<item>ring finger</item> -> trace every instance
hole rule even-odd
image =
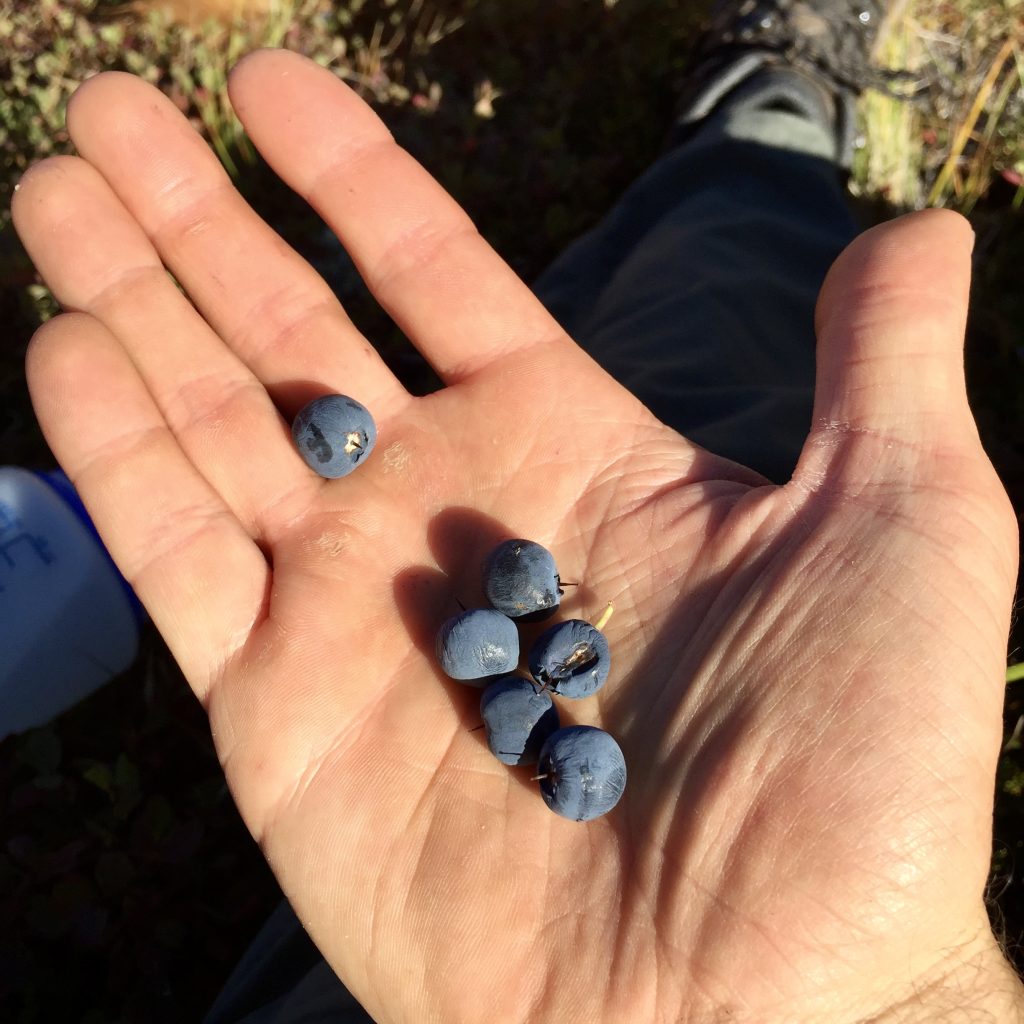
[[[265,385],[287,416],[293,415],[315,390],[337,390],[354,397],[376,413],[388,414],[410,397],[346,314],[323,278],[257,215],[236,189],[214,154],[166,95],[137,77],[110,71],[90,78],[74,93],[67,112],[68,131],[79,153],[102,174],[211,327]]]

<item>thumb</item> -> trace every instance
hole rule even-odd
[[[817,372],[812,433],[800,465],[806,471],[823,456],[831,462],[841,438],[875,438],[874,457],[858,469],[875,478],[886,470],[885,450],[895,448],[901,453],[893,458],[906,468],[905,453],[980,450],[977,433],[967,401],[963,364],[963,345],[968,303],[973,232],[964,217],[946,210],[929,210],[901,217],[868,230],[852,242],[832,266],[823,285],[816,310]]]

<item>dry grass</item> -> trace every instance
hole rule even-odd
[[[181,24],[195,28],[209,19],[224,23],[234,20],[264,17],[272,13],[274,8],[282,6],[281,0],[135,0],[122,8],[127,12],[131,11],[144,16],[154,10],[162,11]]]
[[[997,178],[1018,182],[1024,175],[1024,110],[1020,95],[1024,89],[1024,0],[892,0],[876,54],[882,65],[918,72],[920,91],[912,103],[870,92],[862,100],[863,147],[851,186],[855,194],[879,199],[901,210],[942,204],[969,213]],[[364,5],[379,8],[381,15],[370,35],[356,52],[344,76],[374,93],[384,79],[392,86],[396,79],[395,53],[412,34],[432,45],[461,24],[462,18],[438,12],[453,4],[425,4],[423,0],[412,0],[397,22],[394,2]],[[158,9],[182,25],[196,27],[208,19],[221,23],[256,27],[267,19],[288,18],[290,0],[129,0],[120,11],[144,13]]]
[[[856,171],[855,190],[864,195],[881,196],[898,207],[949,206],[968,215],[999,178],[1020,185],[1024,163],[1024,0],[899,0],[889,18],[877,53],[882,64],[917,71],[919,91],[912,103],[869,93],[863,103],[865,149]]]
[[[913,104],[898,100],[876,91],[868,91],[862,99],[861,112],[863,120],[864,146],[854,187],[856,191],[880,196],[887,202],[901,209],[920,208],[922,202],[920,114]],[[903,0],[894,6],[879,38],[875,56],[882,67],[919,71],[922,63],[922,49],[915,22],[910,14],[911,0]]]

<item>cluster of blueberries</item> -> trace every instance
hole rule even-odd
[[[537,639],[527,656],[531,679],[516,673],[521,655],[517,622],[542,621],[557,613],[563,591],[552,554],[538,543],[516,539],[501,543],[484,561],[483,589],[492,607],[465,611],[442,624],[435,644],[441,668],[451,679],[483,688],[480,707],[489,747],[498,759],[507,765],[537,765],[541,793],[548,807],[563,817],[578,821],[592,820],[610,811],[620,799],[626,783],[626,763],[619,745],[605,730],[587,726],[561,726],[552,694],[576,700],[596,693],[607,679],[611,660],[607,640],[599,628],[575,618],[552,626]],[[293,440],[304,461],[321,476],[334,479],[348,475],[364,462],[376,443],[376,425],[367,408],[346,395],[328,394],[305,405],[292,423]]]
[[[609,677],[610,657],[607,639],[597,627],[577,618],[560,622],[538,636],[527,658],[531,679],[515,673],[521,656],[517,623],[545,620],[558,610],[563,589],[552,554],[540,544],[519,538],[501,543],[483,562],[483,587],[491,608],[470,609],[445,621],[436,637],[436,652],[441,668],[450,678],[483,688],[480,709],[490,749],[499,760],[508,765],[537,765],[540,791],[548,807],[563,817],[579,821],[591,820],[608,812],[619,801],[626,783],[625,759],[615,739],[603,730],[588,726],[561,727],[552,694],[577,700],[596,693]]]

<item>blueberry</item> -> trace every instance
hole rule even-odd
[[[558,695],[570,698],[583,698],[597,692],[607,679],[610,667],[610,654],[607,638],[591,624],[578,619],[572,619],[557,624],[546,631],[536,641],[529,653],[529,667],[534,679]]]
[[[559,577],[552,554],[541,545],[527,540],[515,539],[504,542],[492,551],[485,560],[483,570],[483,588],[491,605],[515,620],[536,621],[550,617],[558,609],[562,592]]]
[[[292,426],[293,438],[305,462],[318,474],[327,478],[340,478],[350,473],[368,457],[376,441],[376,426],[368,410],[354,399],[338,394],[321,396],[307,404],[296,416]]]
[[[436,651],[442,670],[451,678],[483,685],[491,681],[488,677],[510,672],[517,667],[519,658],[519,639],[515,623],[501,612],[491,609],[473,609],[452,617],[441,626],[436,638]]]
[[[550,808],[561,816],[578,821],[592,820],[610,811],[620,799],[626,784],[626,766],[622,751],[612,736],[603,730],[588,726],[572,726],[559,729],[550,735],[542,748],[538,762],[538,773],[542,797]]]
[[[511,674],[493,682],[482,692],[480,709],[491,751],[502,762],[509,765],[524,765],[536,762],[541,748],[547,737],[559,727],[558,713],[549,694],[540,690],[531,680]]]

